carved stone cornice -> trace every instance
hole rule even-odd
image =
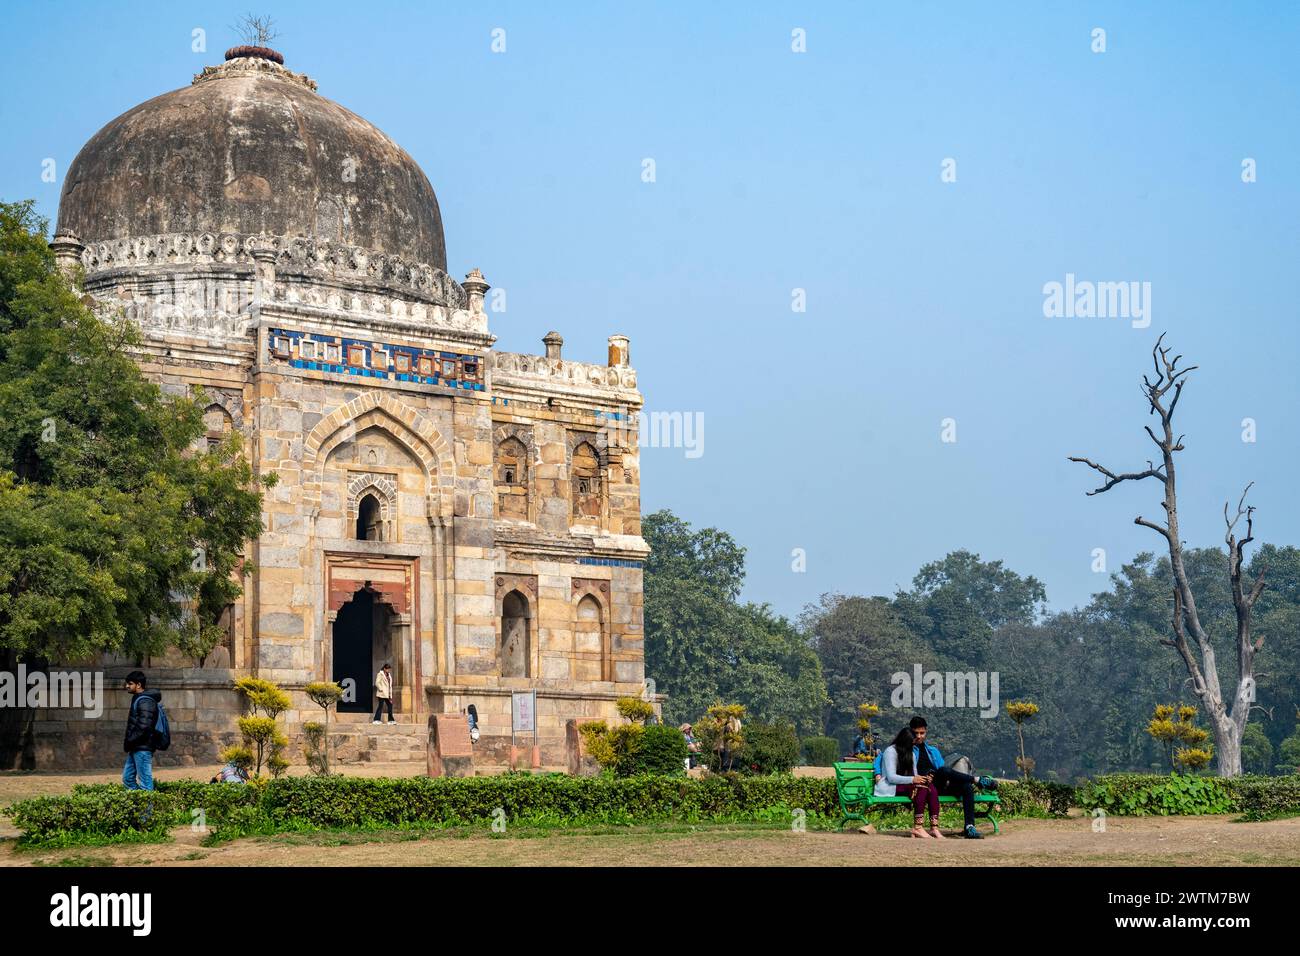
[[[637,392],[636,371],[629,367],[611,367],[590,363],[575,362],[559,358],[497,351],[491,354],[489,360],[496,383],[560,391],[569,396],[586,394],[606,398],[610,396]]]
[[[464,288],[441,269],[394,255],[312,237],[282,237],[251,234],[191,232],[86,242],[80,258],[88,280],[111,270],[137,270],[175,266],[204,267],[241,265],[251,272],[255,261],[273,254],[276,278],[301,278],[326,284],[355,284],[422,302],[441,305],[453,310],[469,309],[469,298]]]

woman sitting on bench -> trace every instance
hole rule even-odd
[[[892,744],[881,753],[881,773],[876,777],[875,792],[876,796],[897,796],[910,797],[914,810],[914,826],[911,832],[911,837],[945,839],[939,831],[939,804],[938,793],[931,775],[921,776],[913,774],[913,749],[915,745],[915,737],[910,727],[904,727],[899,732]],[[923,825],[927,809],[929,813],[930,827],[928,834]]]

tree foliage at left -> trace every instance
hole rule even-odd
[[[261,489],[234,433],[210,450],[204,441],[204,394],[168,395],[143,375],[131,354],[140,341],[137,329],[121,316],[97,314],[86,297],[60,273],[45,240],[47,224],[28,202],[0,203],[0,656],[70,662],[105,650],[137,658],[173,647],[200,659],[220,640],[219,617],[242,591],[245,544],[261,532]]]

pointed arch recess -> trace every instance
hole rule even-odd
[[[340,444],[373,427],[384,430],[407,449],[420,463],[425,473],[429,517],[451,518],[454,501],[454,464],[450,448],[432,423],[413,409],[399,404],[390,396],[375,392],[369,392],[338,408],[320,421],[308,436],[303,446],[304,498],[307,504],[319,508],[324,467],[331,452]]]

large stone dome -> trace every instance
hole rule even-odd
[[[426,176],[412,158],[380,130],[348,110],[316,93],[314,82],[268,59],[240,56],[198,74],[192,85],[151,99],[111,121],[84,146],[68,170],[60,202],[58,233],[75,235],[85,245],[113,240],[182,233],[263,234],[274,237],[313,237],[391,255],[446,271],[445,241],[437,198]]]

